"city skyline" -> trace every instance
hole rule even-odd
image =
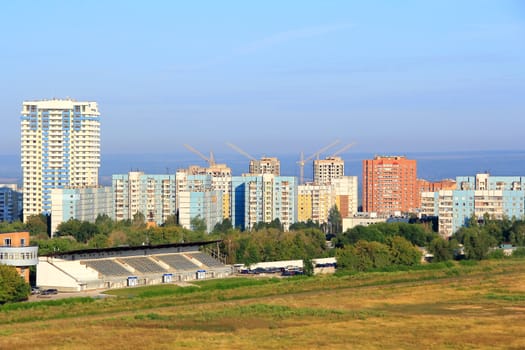
[[[19,154],[19,118],[21,101],[69,97],[79,100],[98,101],[101,115],[101,154],[185,153],[183,144],[187,143],[202,151],[232,153],[224,143],[233,142],[257,157],[279,155],[284,149],[294,154],[309,154],[336,139],[357,143],[349,152],[395,154],[419,151],[490,150],[525,150],[520,131],[524,127],[522,92],[525,86],[524,5],[517,1],[485,2],[419,2],[361,4],[338,1],[328,3],[302,2],[251,4],[227,3],[181,4],[158,1],[146,6],[139,2],[120,2],[87,4],[52,1],[29,6],[19,3],[5,4],[1,18],[4,70],[0,103],[3,136],[0,142],[0,155]]]

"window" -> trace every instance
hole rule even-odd
[[[11,246],[11,238],[5,238],[4,241],[4,246]]]
[[[21,247],[25,247],[25,240],[23,237],[20,241],[20,245]]]

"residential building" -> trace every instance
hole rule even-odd
[[[155,223],[159,225],[164,223],[169,215],[175,215],[176,211],[175,202],[175,174],[156,175],[146,174],[142,172],[130,172],[127,174],[117,174],[112,176],[113,205],[114,207],[113,218],[118,221],[127,219],[132,220],[135,214],[140,213],[144,215],[146,222]]]
[[[71,99],[51,99],[53,100],[23,101],[21,116],[21,162],[23,173],[23,207],[24,219],[31,215],[44,213],[48,216],[51,212],[51,191],[55,188],[75,188],[96,187],[98,183],[98,172],[100,164],[100,116],[96,102],[81,102]]]
[[[94,223],[96,219],[99,215],[106,215],[113,218],[113,196],[112,187],[106,187],[78,188],[56,189],[52,189],[51,194],[52,209],[51,210],[51,237],[56,233],[58,225],[71,219],[76,219],[82,221],[86,221]]]
[[[525,217],[525,177],[517,176],[491,176],[487,174],[478,174],[474,176],[461,176],[456,178],[457,186],[455,190],[443,190],[431,193],[424,193],[425,201],[425,213],[429,214],[432,207],[434,208],[434,215],[438,216],[439,232],[443,237],[449,237],[466,224],[473,217],[481,221],[487,215],[492,219],[514,218],[521,219]]]
[[[332,179],[330,183],[318,184],[320,183],[307,183],[298,186],[297,204],[298,202],[297,213],[299,222],[305,222],[309,220],[320,223],[326,223],[329,215],[330,209],[336,205],[342,217],[350,217],[358,211],[358,180],[356,176],[344,176],[337,179]]]
[[[334,203],[333,189],[332,185],[328,184],[304,183],[306,184],[298,185],[297,206],[297,222],[306,222],[310,220],[314,222],[318,222],[319,224],[326,223],[328,219],[330,209]]]
[[[334,205],[336,205],[342,217],[350,217],[358,212],[358,180],[357,176],[343,176],[331,180],[331,185],[334,197]]]
[[[334,179],[341,179],[344,175],[344,161],[339,157],[336,156],[332,157],[328,157],[325,159],[318,159],[314,160],[313,165],[314,183],[321,184],[330,183]]]
[[[377,213],[370,213],[360,212],[348,217],[342,218],[342,233],[357,226],[367,226],[378,223],[386,222],[389,217],[388,215],[377,215]]]
[[[362,193],[362,203],[364,212],[376,212],[380,214],[389,214],[414,212],[419,206],[419,196],[417,184],[417,167],[416,160],[410,160],[403,156],[377,156],[370,160],[363,160]]]
[[[456,181],[452,179],[445,179],[438,181],[433,182],[423,179],[417,179],[418,193],[429,192],[434,192],[442,190],[454,190],[456,187]]]
[[[256,224],[262,222],[269,223],[278,218],[284,229],[288,230],[289,226],[297,221],[296,207],[297,199],[297,190],[295,177],[285,176],[276,176],[271,174],[255,175],[232,176],[232,225],[243,230],[249,230]]]
[[[187,176],[195,175],[204,175],[211,176],[211,190],[221,192],[221,198],[222,218],[230,218],[231,216],[230,200],[231,196],[231,183],[232,173],[230,168],[224,164],[214,164],[208,167],[191,166],[187,169],[179,169],[177,172],[178,178],[183,179],[179,174],[186,173],[185,179],[189,178]],[[176,188],[179,188],[178,184]],[[177,208],[179,207],[177,203]]]
[[[280,176],[280,162],[278,158],[274,157],[263,157],[259,160],[255,159],[251,159],[249,165],[249,172],[251,175],[272,174],[276,176]]]
[[[211,232],[217,223],[221,223],[223,219],[223,190],[213,188],[218,182],[214,182],[214,178],[211,174],[201,175],[192,175],[185,171],[179,171],[176,175],[176,208],[178,216],[178,223],[185,228],[192,229],[192,219],[199,218],[205,221],[207,232]]]
[[[11,222],[19,220],[22,220],[22,208],[23,204],[22,197],[22,192],[18,188],[16,184],[0,184],[0,222],[4,221]]]
[[[20,275],[24,277],[25,281],[29,283],[29,268],[38,264],[38,246],[30,246],[30,236],[29,232],[9,232],[7,233],[0,233],[0,264],[12,266],[15,266]]]

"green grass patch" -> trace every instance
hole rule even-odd
[[[525,301],[525,293],[521,293],[503,294],[489,293],[485,295],[486,298],[490,300],[500,300],[514,302],[521,302]]]
[[[259,286],[282,282],[282,279],[274,278],[249,278],[240,277],[236,278],[232,278],[217,280],[209,280],[196,282],[195,284],[199,286],[203,290],[209,291],[210,290],[227,290],[245,287],[254,286]]]
[[[41,309],[45,309],[49,307],[58,306],[85,304],[91,303],[95,301],[95,299],[90,297],[76,297],[74,298],[68,298],[52,300],[41,301],[33,302],[11,303],[5,304],[0,307],[0,311],[6,312],[7,311],[20,310]]]
[[[167,296],[192,294],[198,292],[222,291],[253,286],[261,286],[274,283],[278,283],[282,280],[275,278],[263,278],[259,279],[249,278],[226,278],[228,279],[223,279],[199,281],[194,282],[192,286],[182,287],[175,285],[164,285],[148,286],[131,288],[110,290],[105,292],[106,294],[123,297],[132,298],[153,298]]]

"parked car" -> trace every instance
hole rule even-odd
[[[40,292],[41,295],[51,295],[58,294],[58,290],[56,289],[45,289]]]

